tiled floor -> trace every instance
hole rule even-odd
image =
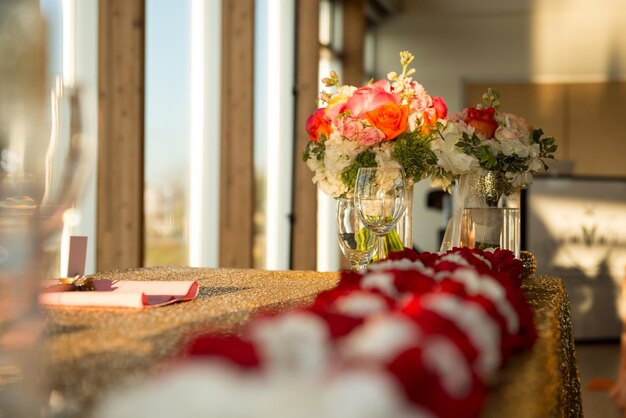
[[[588,382],[593,379],[616,379],[619,362],[619,343],[602,343],[576,342],[577,359],[581,376],[581,386],[584,416],[587,418],[622,418],[624,416],[612,402],[608,396],[607,392],[601,391],[591,391],[587,389]]]

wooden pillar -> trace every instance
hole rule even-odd
[[[343,28],[342,32],[343,36],[342,46],[343,60],[343,72],[342,83],[358,86],[364,84],[364,53],[366,16],[365,13],[365,0],[348,0],[342,2],[343,8]]]
[[[221,150],[220,209],[220,267],[246,268],[252,267],[253,222],[254,204],[253,137],[253,98],[254,54],[254,0],[222,0],[222,26],[222,93],[221,116]]]
[[[308,135],[305,129],[305,122],[308,117],[317,107],[316,100],[318,95],[319,31],[319,0],[314,0],[297,2],[296,47],[296,90],[295,139],[293,204],[292,249],[291,268],[298,270],[315,270],[317,261],[317,187],[312,181],[313,173],[302,160],[301,156],[308,141]]]
[[[145,8],[144,0],[99,0],[99,112],[98,179],[97,186],[98,208],[97,233],[97,270],[106,270],[138,267],[143,264],[143,154],[144,132],[144,68]]]

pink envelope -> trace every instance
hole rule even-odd
[[[79,291],[45,292],[40,293],[39,301],[43,305],[109,307],[119,307],[140,308],[161,306],[179,301],[194,299],[198,295],[199,287],[197,281],[127,281],[93,280],[96,291]]]

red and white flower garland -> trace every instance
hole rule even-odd
[[[373,265],[365,273],[343,272],[337,287],[319,294],[310,307],[257,318],[239,336],[203,335],[194,339],[187,348],[188,365],[142,389],[112,398],[100,410],[100,417],[132,416],[135,412],[148,410],[155,416],[164,416],[166,398],[185,392],[185,406],[179,405],[176,417],[335,417],[339,418],[428,417],[453,418],[478,416],[486,396],[489,382],[513,352],[531,347],[536,339],[532,313],[521,289],[522,263],[506,250],[484,251],[464,248],[444,253],[417,253],[410,250],[392,254],[390,260]]]

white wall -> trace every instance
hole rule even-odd
[[[415,56],[416,79],[433,95],[444,97],[452,113],[464,107],[463,87],[465,82],[497,81],[582,82],[626,79],[626,0],[547,0],[470,2],[463,0],[421,1],[407,1],[403,12],[385,21],[376,29],[376,77],[385,77],[388,71],[399,71],[399,50],[410,50]],[[441,222],[441,213],[424,209],[423,201],[426,185],[416,186],[414,208],[414,235],[416,244],[426,250],[434,250],[438,245],[433,231]]]

